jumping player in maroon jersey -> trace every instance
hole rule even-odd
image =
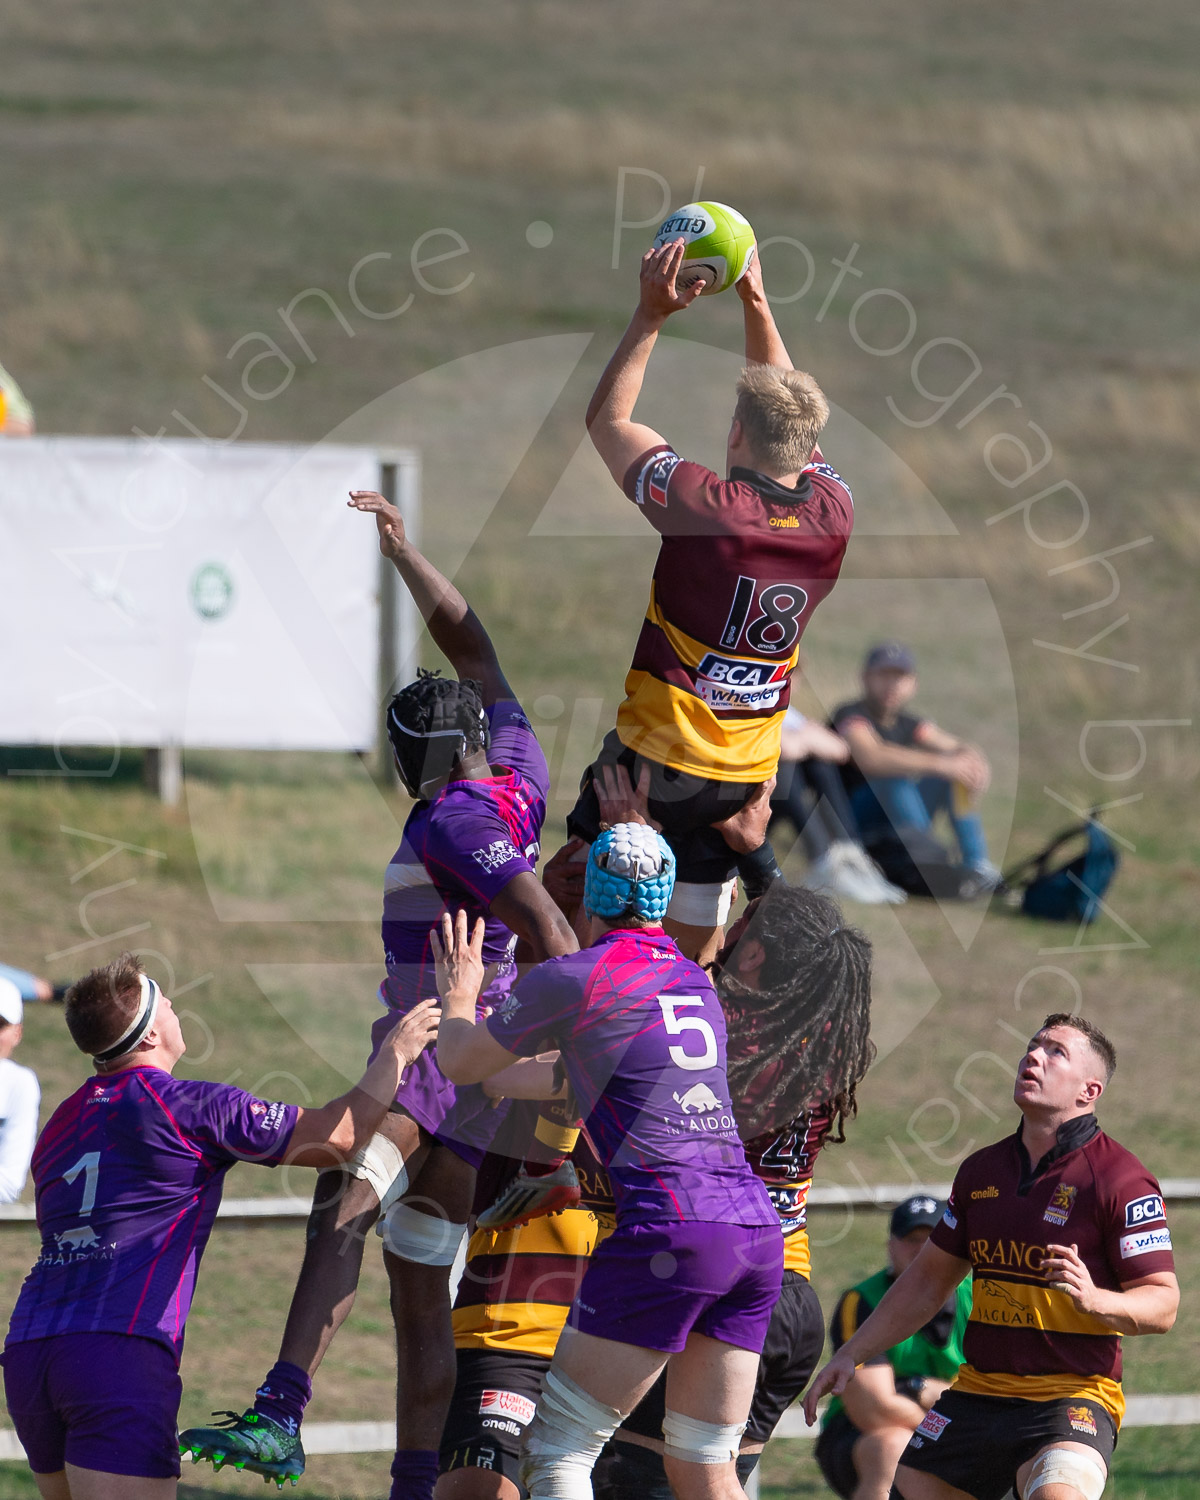
[[[626,696],[596,766],[621,762],[635,779],[649,767],[651,815],[677,853],[679,878],[668,927],[689,957],[712,958],[727,911],[736,866],[753,894],[779,873],[769,844],[740,860],[715,826],[736,813],[775,772],[798,642],[812,612],[836,581],[854,519],[850,489],[822,457],[816,441],[828,417],[828,403],[813,377],[795,370],[770,313],[756,257],[737,286],[744,310],[746,360],[727,444],[727,479],[684,459],[655,430],[633,419],[650,353],[667,318],[689,306],[697,293],[677,291],[675,278],[685,250],[679,240],[643,257],[638,308],[591,400],[586,418],[591,439],[615,480],[662,537],[648,609],[626,682]],[[568,823],[569,833],[590,843],[600,829],[591,767]]]
[[[438,1011],[430,1001],[413,1008],[392,1032],[355,1088],[319,1109],[264,1101],[231,1086],[171,1076],[186,1048],[171,1002],[129,953],[77,981],[66,996],[66,1022],[76,1046],[93,1056],[95,1074],[56,1109],[38,1140],[32,1163],[42,1250],[16,1301],[2,1358],[8,1409],[44,1500],[170,1500],[180,1471],[176,1427],[181,1389],[178,1366],[198,1268],[218,1209],[226,1173],[239,1160],[273,1167],[281,1162],[321,1168],[354,1155],[378,1126],[403,1074],[437,1032]]]
[[[923,1326],[967,1273],[973,1272],[973,1300],[959,1376],[917,1427],[896,1471],[896,1485],[906,1500],[1001,1500],[1012,1488],[1022,1500],[1100,1500],[1123,1412],[1121,1336],[1167,1332],[1175,1322],[1179,1292],[1159,1185],[1139,1160],[1100,1130],[1094,1111],[1115,1066],[1115,1049],[1098,1029],[1079,1015],[1056,1014],[1045,1019],[1018,1068],[1014,1096],[1023,1119],[1015,1134],[968,1157],[958,1169],[948,1210],[917,1258],[817,1377],[804,1401],[810,1425],[820,1395],[844,1390],[858,1365],[887,1350]]]

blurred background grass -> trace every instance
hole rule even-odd
[[[1104,1123],[1162,1175],[1190,1175],[1200,1141],[1193,1108],[1197,740],[1188,728],[1151,729],[1145,768],[1127,781],[1103,783],[1080,762],[1079,733],[1088,719],[1188,719],[1197,700],[1197,281],[1200,14],[1179,0],[991,10],[938,0],[760,8],[518,0],[391,6],[380,0],[216,0],[166,11],[139,1],[1,0],[0,17],[0,357],[27,390],[44,432],[172,432],[227,436],[239,418],[217,385],[247,408],[243,438],[315,441],[329,433],[422,449],[426,545],[480,609],[549,749],[556,787],[546,842],[553,849],[575,777],[615,711],[654,556],[606,482],[573,467],[585,399],[629,312],[645,229],[614,236],[619,169],[627,168],[625,218],[652,216],[661,173],[678,203],[695,192],[737,204],[761,234],[802,241],[815,261],[811,289],[776,310],[796,362],[815,371],[837,407],[837,450],[864,517],[836,592],[806,635],[811,709],[853,693],[857,653],[874,636],[902,631],[920,646],[924,700],[949,726],[981,737],[1009,779],[986,813],[997,854],[1022,855],[1071,818],[1044,787],[1076,803],[1137,796],[1110,815],[1129,850],[1110,902],[1144,947],[1107,917],[1070,953],[1073,934],[991,911],[976,932],[927,905],[854,913],[878,943],[877,1030],[889,1049],[865,1084],[852,1143],[821,1162],[826,1182],[945,1180],[965,1151],[1007,1129],[1014,1037],[1070,997],[1051,965],[1071,974],[1123,1055]],[[406,811],[356,760],[317,756],[188,754],[185,804],[164,810],[141,789],[139,751],[123,751],[115,777],[72,781],[7,774],[0,783],[0,957],[64,978],[128,944],[145,951],[190,1011],[186,1071],[300,1098],[333,1094],[364,1051],[377,977],[379,881]],[[281,1324],[298,1243],[286,1230],[220,1230],[205,1268],[185,1367],[190,1417],[244,1397]],[[647,397],[682,447],[717,462],[741,317],[731,296],[693,309],[652,367]],[[317,1388],[326,1413],[385,1414],[391,1397],[385,1303],[376,1277]],[[1121,1448],[1118,1495],[1198,1494],[1194,1437],[1130,1433]],[[1090,501],[1087,535],[1061,551],[1034,547],[1016,516],[988,527],[986,518],[1064,478]],[[939,422],[913,428],[937,409],[913,387],[911,355],[931,338],[960,340],[985,371]],[[902,293],[920,329],[903,354],[873,357],[850,336],[849,310],[870,287]],[[1174,1335],[1130,1347],[1131,1390],[1195,1388],[1194,1327],[1186,1306]],[[48,1109],[81,1077],[55,1013],[30,1011],[22,1057],[39,1071]],[[1009,489],[984,467],[986,440],[1008,429],[1042,452],[1026,421],[1045,431],[1054,455],[1037,480]],[[274,400],[248,399],[239,388],[254,332],[275,339],[296,373]],[[1109,588],[1098,563],[1052,577],[1050,569],[1147,536],[1154,542],[1115,559],[1121,590],[1109,607],[1063,621]],[[876,1262],[871,1219],[822,1256],[845,1284]],[[413,277],[411,247],[432,229],[454,229],[470,252]],[[788,296],[804,279],[798,250],[781,240],[763,252],[769,286]],[[927,390],[948,393],[964,378],[966,354],[945,344],[921,367]],[[1137,668],[1123,671],[1044,650],[1034,639],[1076,645],[1128,614],[1096,650]],[[899,301],[862,311],[863,340],[882,348],[904,335]],[[888,535],[888,518],[926,492],[946,524]],[[329,1460],[329,1493],[363,1494],[375,1460]],[[493,456],[539,375],[539,410],[501,464]],[[384,322],[355,310],[347,281],[362,257],[380,252],[358,282],[366,306],[409,308]],[[9,1300],[30,1244],[16,1231],[0,1240]],[[278,313],[309,287],[327,292],[294,312],[309,358]],[[3,751],[5,772],[54,768],[47,754]],[[232,1192],[276,1191],[286,1184],[239,1168]],[[955,425],[1001,383],[1019,399]],[[555,232],[544,250],[525,238],[535,219]],[[852,245],[855,269],[821,310]],[[876,470],[857,424],[890,455]],[[254,377],[261,391],[286,372],[280,360]],[[810,1493],[780,1458],[777,1484]],[[1015,449],[989,450],[1011,478]]]

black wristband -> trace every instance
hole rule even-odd
[[[773,882],[784,878],[770,841],[765,841],[756,851],[738,856],[737,868],[743,884],[747,901],[763,895]]]

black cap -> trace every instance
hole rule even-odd
[[[891,1217],[889,1231],[891,1238],[903,1239],[917,1227],[934,1227],[941,1219],[946,1207],[944,1203],[929,1195],[916,1195],[906,1199],[895,1208]]]
[[[915,672],[916,666],[912,652],[908,647],[897,641],[887,641],[871,648],[865,658],[863,670],[868,671],[884,669],[891,669],[907,673]]]

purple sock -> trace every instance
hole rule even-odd
[[[392,1483],[389,1500],[431,1500],[438,1475],[438,1452],[426,1450],[397,1450],[391,1468]]]
[[[292,1435],[298,1431],[303,1419],[304,1412],[312,1393],[311,1379],[303,1369],[284,1361],[277,1361],[256,1393],[254,1409],[258,1414],[270,1418]]]

